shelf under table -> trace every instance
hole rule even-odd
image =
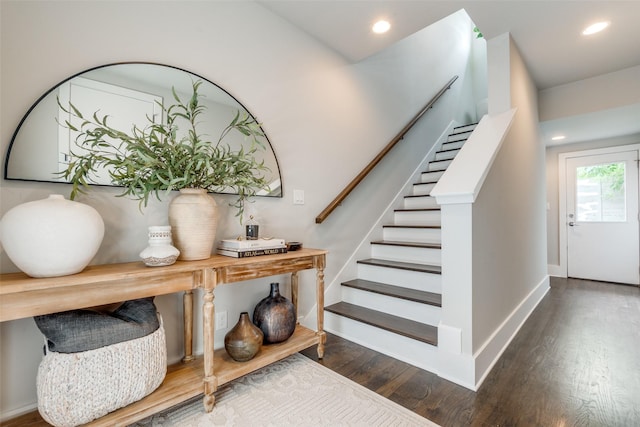
[[[193,361],[185,363],[179,363],[169,366],[167,375],[159,388],[149,395],[142,399],[92,422],[90,426],[124,426],[162,411],[199,395],[203,394],[202,374],[204,362],[202,356],[198,356]],[[320,339],[316,332],[297,324],[294,334],[287,340],[281,343],[264,345],[254,358],[246,362],[237,362],[231,359],[224,348],[216,350],[214,358],[215,375],[219,386],[230,382],[245,375],[307,348],[319,343]]]

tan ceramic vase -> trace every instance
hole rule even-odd
[[[263,342],[263,334],[261,330],[253,324],[249,317],[248,312],[242,312],[238,322],[225,336],[224,342],[226,351],[235,361],[244,362],[252,359],[257,354],[261,347]]]
[[[180,194],[172,200],[169,206],[169,222],[172,228],[173,244],[180,251],[179,260],[198,260],[210,258],[215,238],[218,220],[217,206],[213,198],[203,189],[181,189]]]

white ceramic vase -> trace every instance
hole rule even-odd
[[[145,264],[152,267],[159,266],[166,266],[175,263],[180,253],[180,251],[172,245],[172,239],[171,226],[150,226],[148,229],[148,237],[149,235],[148,246],[139,254]]]
[[[13,263],[21,270],[31,277],[53,277],[74,274],[83,270],[93,258],[97,252],[104,236],[104,223],[98,212],[90,206],[65,199],[62,195],[54,194],[45,199],[25,203],[14,207],[5,214],[0,224],[0,238],[5,251]]]
[[[181,189],[179,195],[172,200],[169,206],[169,222],[172,228],[173,244],[180,252],[179,260],[198,260],[210,258],[215,240],[218,218],[217,205],[213,198],[203,189]]]

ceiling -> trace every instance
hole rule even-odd
[[[485,0],[458,1],[406,0],[261,0],[261,4],[325,44],[352,62],[357,62],[463,8],[487,39],[509,32],[520,50],[538,89],[544,89],[640,65],[640,1],[532,0],[491,1]],[[603,20],[611,21],[611,26],[603,32],[587,38],[580,33],[589,24]],[[381,17],[391,22],[391,30],[382,36],[371,33],[370,26]],[[640,132],[640,120],[634,120],[635,124],[629,124],[624,128],[633,133]],[[573,123],[576,132],[586,129],[579,123]],[[593,128],[593,117],[589,117],[589,123]],[[579,140],[580,136],[574,136],[573,141]]]

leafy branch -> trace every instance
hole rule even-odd
[[[156,123],[151,117],[147,117],[148,125],[143,128],[133,125],[129,133],[109,126],[109,116],[95,113],[85,118],[81,111],[72,104],[63,107],[58,99],[58,104],[63,111],[78,120],[80,124],[74,126],[69,119],[62,125],[78,133],[74,143],[79,150],[71,150],[71,160],[67,168],[58,174],[72,183],[71,199],[86,191],[101,169],[106,170],[113,185],[124,187],[119,197],[126,196],[140,201],[140,208],[147,206],[149,197],[153,196],[159,200],[171,191],[186,188],[198,188],[216,192],[233,189],[238,196],[237,200],[229,205],[236,207],[241,222],[245,202],[259,191],[270,187],[263,173],[270,169],[255,157],[258,152],[266,148],[260,139],[264,135],[258,123],[247,114],[236,113],[234,118],[223,130],[215,143],[206,139],[197,129],[199,117],[205,112],[206,106],[201,104],[198,90],[202,82],[197,80],[193,85],[193,93],[188,101],[183,101],[173,87],[172,92],[175,103],[167,108],[158,103],[166,118],[165,122]],[[233,132],[238,132],[251,143],[234,150],[223,140]],[[184,124],[186,131],[183,136],[179,136],[179,127]]]

